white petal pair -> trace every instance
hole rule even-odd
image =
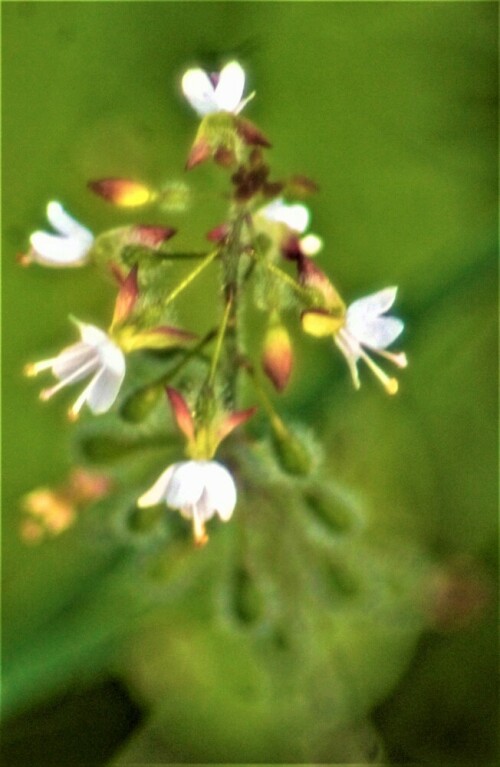
[[[235,114],[239,113],[254,94],[242,100],[245,83],[245,73],[242,67],[235,61],[231,61],[218,73],[209,76],[204,70],[198,68],[188,69],[182,79],[182,88],[185,96],[198,115],[202,117],[206,115],[223,111]]]
[[[74,267],[84,265],[95,238],[92,233],[78,222],[66,212],[59,202],[53,201],[47,204],[47,218],[57,234],[49,233],[42,231],[35,231],[30,238],[31,250],[29,258],[45,266],[56,267]]]
[[[406,355],[402,353],[390,353],[384,350],[400,335],[404,328],[404,323],[399,318],[382,315],[391,308],[395,300],[397,292],[397,287],[390,287],[353,302],[347,309],[345,323],[335,334],[335,342],[346,358],[348,363],[355,388],[359,388],[360,384],[357,363],[362,358],[379,379],[390,394],[396,393],[398,389],[397,379],[388,377],[366,352],[366,348],[388,359],[399,367],[406,367],[407,363]]]
[[[286,203],[282,198],[278,198],[256,212],[258,215],[262,216],[269,221],[285,224],[290,229],[295,232],[302,233],[308,228],[310,220],[310,213],[308,208],[300,203],[290,204]]]
[[[237,493],[234,481],[229,471],[217,461],[190,460],[176,463],[167,468],[148,491],[141,496],[138,501],[139,507],[153,506],[163,501],[169,506],[180,511],[183,517],[192,519],[195,542],[202,546],[207,540],[204,523],[216,514],[224,521],[230,520],[236,503]]]
[[[51,388],[42,390],[40,398],[46,400],[65,387],[91,376],[91,381],[79,396],[69,412],[70,418],[75,419],[85,402],[94,414],[104,413],[112,406],[117,396],[125,375],[125,358],[122,351],[109,337],[106,333],[93,325],[76,322],[81,336],[81,341],[65,349],[56,357],[27,366],[26,373],[34,376],[45,370],[50,369],[59,382]]]

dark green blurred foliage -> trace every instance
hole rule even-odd
[[[115,674],[149,715],[113,763],[261,761],[381,762],[386,750],[394,761],[486,763],[494,759],[495,649],[497,342],[496,3],[15,3],[3,4],[3,293],[4,318],[3,687],[5,716],[29,710],[67,689],[88,689],[97,674]],[[193,552],[184,524],[172,513],[160,519],[137,517],[133,503],[164,466],[180,457],[166,409],[138,434],[115,416],[82,423],[76,447],[64,414],[71,394],[42,407],[36,400],[37,387],[19,376],[24,363],[51,355],[73,339],[67,314],[104,325],[112,312],[113,286],[97,280],[92,270],[22,270],[15,262],[31,231],[44,225],[44,204],[55,197],[95,232],[134,221],[174,225],[178,249],[204,249],[204,233],[224,218],[224,171],[202,166],[186,177],[182,171],[197,120],[179,94],[178,77],[194,61],[213,69],[233,55],[249,69],[249,89],[258,93],[246,112],[271,137],[273,174],[307,173],[321,189],[311,200],[313,227],[327,243],[319,261],[349,300],[394,283],[400,286],[398,313],[408,322],[403,344],[411,360],[396,400],[388,399],[364,369],[362,391],[353,392],[345,365],[327,341],[299,340],[292,388],[281,400],[281,412],[313,429],[325,455],[322,476],[291,478],[271,466],[271,447],[256,442],[253,454],[236,441],[225,459],[238,468],[240,499],[234,520],[214,530],[207,549]],[[90,508],[63,536],[30,548],[19,539],[19,498],[34,487],[58,484],[74,457],[110,471],[118,485],[117,497]],[[86,191],[88,179],[128,175],[155,185],[188,178],[193,207],[185,213],[130,212],[113,209]],[[445,624],[436,610],[433,575],[466,556],[488,597],[472,617]],[[204,302],[212,278],[208,276],[180,305],[179,323],[210,329],[214,302]],[[88,693],[88,730],[120,709],[114,698]],[[29,763],[31,716],[6,723],[6,741],[25,742],[21,763]],[[54,739],[61,762],[74,759],[74,732],[62,725]],[[99,730],[104,752],[112,742]],[[375,706],[378,733],[369,721]],[[173,276],[190,267],[174,265]],[[144,382],[132,380],[128,394]]]

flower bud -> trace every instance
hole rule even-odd
[[[133,423],[138,423],[144,420],[153,409],[163,393],[163,387],[156,385],[144,387],[127,397],[120,410],[120,414],[124,420]]]
[[[144,184],[127,179],[111,178],[88,182],[88,187],[95,193],[107,201],[115,205],[122,207],[137,207],[145,205],[152,200],[154,193]]]
[[[281,468],[288,474],[301,476],[306,475],[310,472],[312,465],[312,457],[309,451],[301,441],[288,429],[281,423],[272,424],[272,443],[277,460]]]
[[[270,324],[265,335],[262,358],[261,360],[263,369],[265,373],[279,392],[283,391],[287,385],[291,375],[293,364],[293,351],[290,337],[288,332],[284,325],[277,321]]]

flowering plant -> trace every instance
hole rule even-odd
[[[95,416],[116,408],[124,420],[140,425],[158,405],[158,394],[165,386],[175,419],[186,440],[187,462],[174,462],[136,502],[141,509],[163,502],[192,520],[195,543],[202,546],[208,539],[204,524],[216,513],[226,522],[231,516],[237,500],[237,478],[214,458],[221,443],[236,427],[240,427],[257,411],[255,405],[240,409],[242,375],[253,385],[253,398],[269,422],[277,465],[290,474],[307,475],[314,464],[314,449],[278,416],[258,368],[280,394],[288,385],[293,371],[293,343],[286,315],[300,317],[303,331],[315,337],[331,336],[346,359],[355,388],[359,388],[358,360],[363,360],[391,395],[398,391],[398,382],[379,368],[367,352],[375,352],[402,368],[406,366],[405,354],[385,351],[403,331],[403,321],[384,314],[395,302],[397,288],[386,288],[347,307],[332,281],[313,260],[323,247],[322,239],[309,231],[310,211],[301,200],[317,191],[315,183],[303,175],[274,179],[265,153],[271,146],[262,129],[240,114],[254,93],[244,99],[246,73],[237,61],[228,62],[219,73],[209,74],[198,68],[188,69],[182,78],[182,92],[201,119],[186,165],[187,170],[211,160],[227,175],[230,189],[227,216],[206,234],[212,248],[205,254],[183,254],[199,263],[175,285],[164,266],[184,256],[168,244],[177,231],[169,225],[133,225],[94,235],[70,216],[59,202],[49,202],[46,215],[57,234],[37,231],[29,237],[31,248],[20,262],[55,267],[93,265],[115,279],[118,287],[113,317],[107,332],[87,323],[76,322],[82,339],[54,357],[26,366],[29,376],[50,369],[59,382],[39,395],[44,401],[63,388],[91,376],[91,380],[69,411],[75,421],[85,403]],[[219,267],[220,316],[215,327],[204,336],[170,325],[172,309],[179,296],[215,262]],[[139,208],[156,202],[168,211],[170,194],[133,179],[109,178],[89,181],[89,189],[115,206]],[[169,350],[176,360],[173,366],[166,356],[163,371],[149,382],[144,372],[140,388],[121,396],[131,353]],[[265,315],[259,363],[244,347],[244,322],[251,309]],[[169,385],[182,371],[187,389],[185,394]],[[207,360],[206,372],[200,372],[200,364]]]

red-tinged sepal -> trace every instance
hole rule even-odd
[[[265,336],[261,361],[264,372],[271,381],[279,393],[285,389],[289,381],[293,367],[293,350],[291,340],[288,332],[284,325],[278,321],[270,324]]]
[[[269,149],[272,146],[270,142],[258,126],[257,126],[248,119],[238,116],[234,118],[236,130],[238,134],[244,142],[246,144],[250,146],[261,146]]]
[[[105,178],[107,179],[96,180],[88,182],[88,186],[93,192],[107,201],[119,207],[140,207],[152,201],[156,194],[150,188],[143,184],[129,179],[115,178]]]
[[[154,250],[160,248],[162,244],[174,236],[177,232],[176,228],[151,225],[136,225],[131,228],[127,239],[128,244],[142,246]]]
[[[195,441],[195,426],[193,417],[190,409],[179,391],[171,387],[166,387],[166,392],[172,412],[178,427],[188,440],[189,444]]]
[[[210,158],[212,154],[212,149],[210,144],[206,138],[201,137],[196,139],[189,153],[185,168],[189,171],[198,165],[204,162]]]
[[[120,283],[120,288],[116,299],[112,323],[113,326],[123,323],[132,313],[135,307],[139,295],[138,278],[138,267],[136,264],[130,271],[128,275],[124,278],[118,269],[113,269],[113,272]]]
[[[254,406],[247,409],[239,411],[235,411],[229,414],[225,415],[221,422],[219,424],[216,430],[216,435],[217,445],[229,435],[233,430],[247,422],[254,415],[258,408]]]
[[[230,227],[228,223],[224,223],[215,227],[206,234],[206,239],[211,242],[220,243],[224,242],[228,236],[230,231]]]
[[[344,315],[346,308],[344,303],[339,294],[325,273],[307,256],[301,254],[301,257],[296,260],[299,275],[299,279],[302,285],[315,291],[321,298],[323,303],[323,307],[335,314]]]

